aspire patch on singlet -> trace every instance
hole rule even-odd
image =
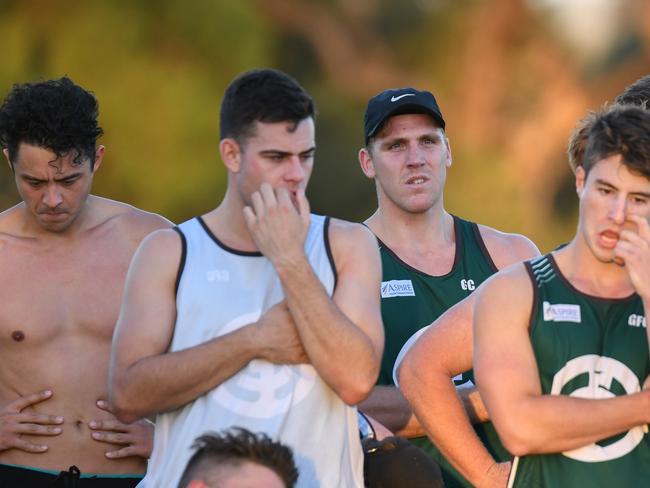
[[[401,296],[415,296],[415,292],[411,280],[391,280],[389,281],[382,282],[381,287],[381,298],[387,298]]]
[[[581,315],[580,306],[575,304],[552,304],[544,300],[543,305],[543,321],[566,322],[570,322],[581,323]]]

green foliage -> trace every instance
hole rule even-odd
[[[0,30],[2,37],[0,95],[4,95],[13,83],[67,76],[96,93],[100,103],[100,121],[105,131],[106,159],[95,181],[94,192],[164,214],[176,222],[215,207],[224,193],[227,177],[218,155],[218,107],[225,87],[240,71],[263,66],[279,67],[294,75],[312,93],[318,105],[316,166],[308,194],[314,211],[359,221],[372,214],[376,206],[374,184],[361,174],[356,156],[362,144],[362,118],[367,99],[381,88],[412,85],[434,91],[446,116],[454,159],[444,196],[448,210],[507,231],[527,233],[542,249],[550,249],[572,233],[576,208],[563,149],[573,121],[583,115],[588,100],[593,108],[622,88],[620,80],[633,81],[633,74],[608,73],[619,65],[608,59],[607,69],[591,75],[604,77],[590,80],[590,86],[580,86],[583,68],[566,60],[568,50],[549,32],[546,14],[535,11],[526,0],[494,0],[489,5],[479,0],[355,0],[355,4],[337,0],[0,0]],[[537,123],[551,110],[564,112],[561,130],[553,131],[552,138],[536,135]],[[11,172],[6,166],[0,172],[0,208],[18,202]],[[647,59],[648,47],[639,33],[634,48],[612,54],[633,67],[633,59]],[[567,174],[538,184],[526,175],[536,163],[536,174]],[[333,50],[349,63],[343,71],[329,56]],[[579,104],[574,103],[575,94],[591,89],[593,93]],[[541,144],[545,145],[544,157],[528,160],[525,147],[533,157]],[[597,91],[598,85],[611,87],[608,91]]]

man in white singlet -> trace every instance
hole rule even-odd
[[[314,153],[314,107],[311,98],[297,82],[282,72],[266,69],[244,73],[230,84],[222,101],[220,155],[229,173],[226,195],[217,208],[174,229],[156,232],[141,245],[129,271],[123,305],[115,336],[109,383],[111,400],[123,422],[157,414],[154,450],[143,485],[147,487],[175,486],[191,454],[192,441],[207,430],[217,431],[238,426],[266,434],[292,448],[300,474],[298,487],[362,487],[362,457],[358,437],[355,404],[367,397],[377,377],[384,342],[377,290],[382,269],[373,235],[363,226],[312,214],[304,192],[312,170]]]

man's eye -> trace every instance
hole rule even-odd
[[[42,182],[38,181],[28,181],[28,183],[31,187],[36,188],[42,186]]]
[[[64,185],[62,186],[70,186],[74,184],[77,180],[77,178],[73,178],[75,179],[63,180],[60,182]]]

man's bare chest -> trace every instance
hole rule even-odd
[[[0,309],[0,343],[8,344],[25,341],[25,345],[37,346],[62,337],[89,335],[110,340],[119,311],[125,276],[133,250],[118,245],[110,249],[106,247],[91,249],[83,247],[77,249],[45,251],[20,247],[3,251],[0,260],[0,301],[4,304]]]

